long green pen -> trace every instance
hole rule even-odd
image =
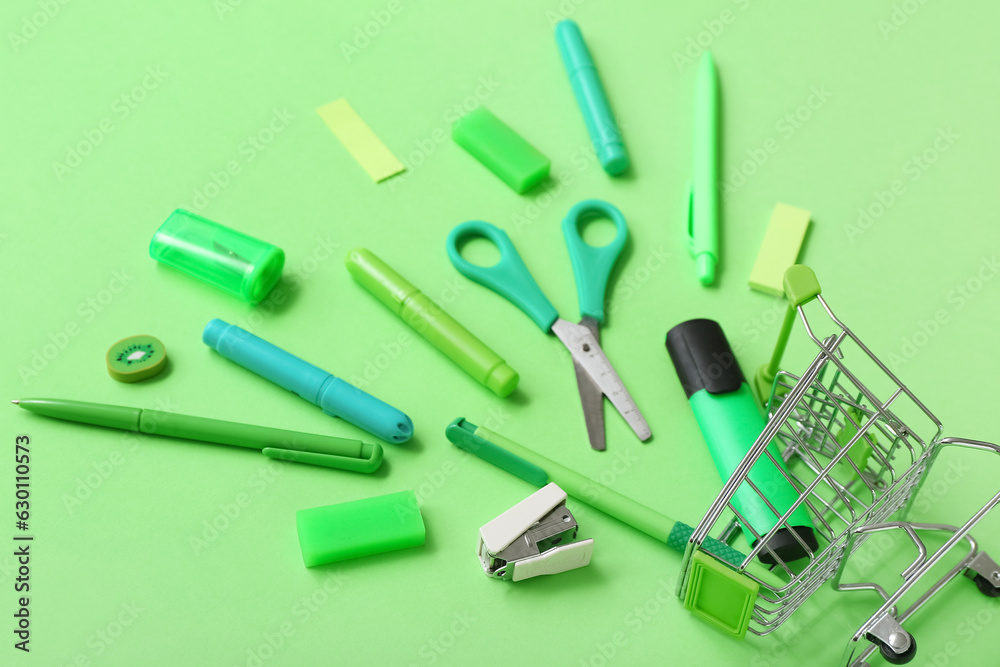
[[[553,481],[571,496],[683,553],[693,532],[692,527],[653,510],[483,427],[479,427],[459,417],[446,428],[446,437],[458,447],[538,487]],[[746,559],[745,555],[715,538],[706,537],[704,545],[713,553],[737,568]]]
[[[707,51],[702,56],[699,65],[695,90],[693,172],[689,201],[688,218],[689,250],[695,261],[698,278],[702,285],[709,285],[714,282],[719,255],[719,201],[717,192],[719,148],[719,96],[717,72],[711,53]]]
[[[11,401],[22,408],[47,417],[122,430],[235,446],[259,450],[268,458],[302,463],[357,472],[370,473],[378,469],[383,461],[383,451],[379,443],[365,443],[355,440],[231,422],[148,409],[143,409],[67,400],[37,399],[22,399]]]

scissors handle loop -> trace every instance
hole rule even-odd
[[[481,221],[467,221],[456,226],[450,233],[447,240],[447,251],[451,262],[462,275],[496,292],[506,298],[528,315],[543,332],[548,332],[558,317],[557,311],[544,295],[525,265],[508,236],[504,231],[489,223]],[[474,264],[460,256],[460,247],[464,242],[477,237],[485,238],[493,243],[499,251],[500,259],[495,265],[485,267]]]
[[[617,207],[603,200],[589,199],[580,202],[573,206],[562,222],[563,231],[573,267],[577,287],[581,316],[589,316],[601,323],[604,319],[604,304],[607,285],[611,272],[627,241],[628,231],[624,216]],[[596,247],[585,242],[581,234],[581,224],[598,217],[605,217],[611,220],[616,228],[616,237],[607,245]]]

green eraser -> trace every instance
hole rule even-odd
[[[489,169],[515,191],[522,194],[547,178],[550,168],[550,161],[516,132],[484,107],[480,106],[458,120],[452,127],[452,137],[454,141]]]
[[[810,220],[810,211],[783,204],[777,203],[771,218],[749,280],[750,287],[776,296],[784,296],[783,280],[786,269],[795,264]]]
[[[385,495],[298,511],[296,515],[297,530],[304,563],[308,567],[422,545],[425,540],[425,528],[414,491],[410,490]]]

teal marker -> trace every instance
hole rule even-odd
[[[203,342],[226,358],[318,406],[328,415],[341,418],[384,440],[401,443],[411,439],[413,432],[413,424],[409,417],[393,406],[389,405],[349,383],[236,326],[214,318],[206,325],[202,335]]]
[[[629,167],[630,162],[623,140],[592,58],[577,24],[571,20],[563,20],[558,23],[555,30],[557,44],[598,158],[608,175],[619,175]]]
[[[719,324],[709,319],[695,319],[678,324],[666,334],[666,347],[722,480],[729,479],[765,427],[766,423]],[[799,494],[785,476],[787,469],[775,442],[771,442],[766,450],[780,465],[780,470],[764,455],[750,468],[749,481],[766,496],[767,502],[746,482],[742,483],[733,497],[732,504],[745,521],[741,526],[748,542],[755,548],[757,539],[750,528],[762,537],[771,531],[799,498]],[[778,530],[767,543],[767,547],[787,563],[810,555],[806,548],[816,553],[818,546],[806,505],[799,505],[787,519],[786,526]],[[776,563],[773,555],[765,548],[758,553],[761,562],[771,565]]]
[[[710,52],[706,51],[701,58],[697,75],[694,110],[694,123],[693,174],[689,193],[688,220],[689,250],[695,261],[697,276],[700,283],[707,286],[714,282],[719,258],[719,202],[717,193],[719,148],[719,92],[716,68]]]

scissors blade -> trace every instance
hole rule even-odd
[[[649,427],[631,396],[590,330],[585,326],[571,323],[559,318],[550,328],[569,350],[574,360],[579,362],[591,379],[609,399],[641,441],[645,441],[652,435]]]
[[[606,450],[606,443],[604,423],[603,400],[604,395],[601,389],[591,378],[580,362],[574,356],[573,363],[590,444],[592,449],[602,451]],[[581,320],[580,325],[586,327],[599,344],[599,324],[595,319],[585,315]]]

